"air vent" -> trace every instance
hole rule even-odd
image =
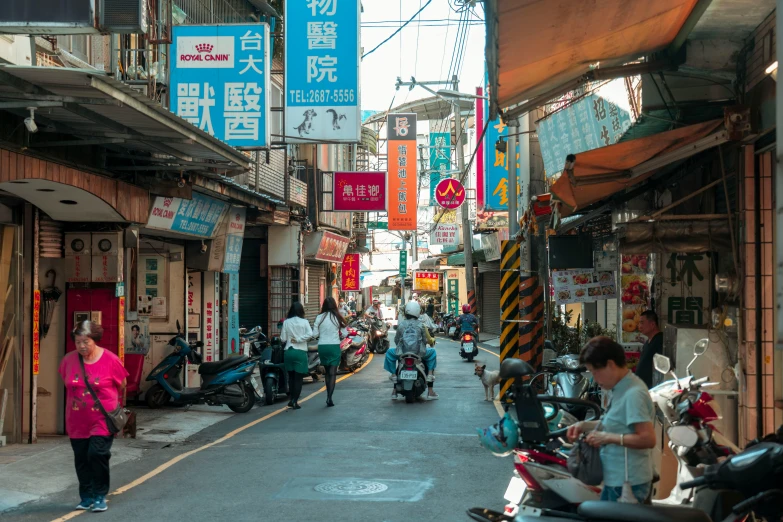
[[[109,33],[128,34],[137,34],[146,33],[148,24],[146,4],[146,0],[101,0],[99,9],[101,30]]]

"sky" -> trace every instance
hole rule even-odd
[[[427,0],[363,0],[364,12],[362,16],[361,44],[366,54],[389,36],[422,7],[426,6],[423,11],[398,34],[362,60],[361,68],[362,110],[386,111],[392,102],[397,106],[405,102],[433,96],[421,87],[416,87],[411,91],[406,87],[395,90],[397,76],[408,82],[413,75],[419,81],[436,81],[449,79],[450,64],[455,53],[460,15],[451,8],[461,6],[462,0],[433,0],[427,5]],[[477,3],[470,18],[474,21],[468,28],[463,60],[459,76],[461,92],[475,93],[475,87],[481,85],[484,73],[484,39],[483,8],[481,3]],[[439,88],[451,88],[445,85]]]

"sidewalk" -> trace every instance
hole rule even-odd
[[[65,436],[40,436],[37,444],[13,444],[0,449],[0,513],[27,503],[75,486],[77,482],[69,439]],[[174,444],[181,443],[196,433],[233,415],[228,407],[214,407],[198,404],[185,413],[184,408],[152,410],[143,407],[129,406],[137,415],[137,438],[115,439],[112,449],[111,466],[114,467],[128,461],[142,458],[146,451],[158,450]]]

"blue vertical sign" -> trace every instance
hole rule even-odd
[[[508,163],[511,152],[508,148],[508,128],[502,120],[499,119],[489,122],[485,136],[485,144],[484,148],[485,154],[485,210],[492,211],[508,211]],[[498,151],[496,145],[500,137],[504,137],[507,149],[505,153]],[[521,193],[521,186],[519,181],[518,175],[518,197]],[[515,157],[519,155],[519,146],[517,145]],[[519,174],[519,165],[517,161],[517,171]],[[485,114],[488,114],[488,108],[485,108]]]
[[[238,273],[229,274],[228,292],[229,296],[228,311],[228,329],[227,333],[228,337],[228,352],[229,356],[241,353],[241,348],[239,332],[239,300],[238,296],[239,288],[239,277]]]
[[[171,46],[170,110],[207,133],[235,147],[267,147],[271,145],[269,133],[270,40],[268,23],[233,25],[178,25],[173,27],[173,42]]]
[[[295,143],[330,142],[359,143],[360,139],[360,30],[360,0],[286,0],[284,9],[285,17],[285,62],[286,82],[285,105],[285,141]]]
[[[451,133],[440,133],[430,132],[430,158],[429,162],[430,174],[430,206],[437,205],[435,198],[435,189],[440,180],[447,178],[452,176],[447,172],[451,170]]]

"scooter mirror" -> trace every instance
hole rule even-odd
[[[179,333],[181,332],[181,326],[179,321],[177,318],[176,322],[176,326],[178,334]]]
[[[695,356],[699,356],[704,354],[707,350],[710,341],[706,338],[704,338],[695,343],[693,352]]]
[[[669,358],[663,355],[659,354],[655,354],[653,360],[654,367],[659,373],[666,374],[671,370],[671,363]]]
[[[679,425],[677,426],[672,426],[668,431],[668,435],[670,440],[674,445],[687,448],[690,448],[696,445],[698,441],[698,435],[693,427],[686,425]]]

